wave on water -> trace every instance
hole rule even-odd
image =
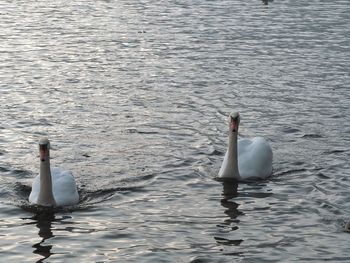
[[[98,205],[102,203],[105,203],[112,199],[118,198],[129,193],[144,191],[144,186],[152,181],[155,176],[154,174],[149,174],[138,176],[134,176],[127,178],[123,178],[118,181],[113,180],[113,185],[117,185],[114,187],[107,187],[112,184],[101,186],[96,182],[92,185],[87,186],[78,182],[79,201],[78,205],[62,207],[46,207],[30,204],[28,200],[31,190],[31,185],[33,178],[32,172],[19,169],[12,169],[5,167],[0,167],[0,172],[4,175],[0,179],[1,183],[0,194],[0,202],[20,207],[26,211],[31,212],[36,214],[47,213],[66,212],[70,211],[87,209]]]

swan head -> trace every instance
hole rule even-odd
[[[39,146],[40,160],[43,162],[49,159],[49,156],[50,142],[48,139],[49,138],[43,138],[39,140]]]
[[[230,112],[229,119],[230,131],[233,133],[237,133],[238,131],[240,120],[240,116],[239,112],[232,112],[231,114]]]

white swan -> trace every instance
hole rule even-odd
[[[29,196],[29,203],[45,206],[65,206],[74,205],[79,202],[79,196],[74,178],[69,171],[56,168],[50,169],[50,156],[49,151],[50,147],[50,143],[48,139],[44,138],[39,141],[40,163],[40,174],[37,176],[35,178],[32,185],[32,190]]]
[[[240,120],[240,116],[238,112],[232,112],[229,117],[229,141],[228,148],[221,167],[219,171],[219,178],[230,178],[240,180],[255,178],[265,178],[272,174],[272,163],[273,155],[272,150],[268,142],[263,137],[257,137],[250,139],[243,139],[237,140]]]

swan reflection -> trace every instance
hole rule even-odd
[[[36,225],[39,230],[38,234],[42,239],[41,241],[33,245],[34,250],[33,253],[42,256],[42,258],[36,262],[42,262],[47,259],[53,254],[51,251],[53,246],[51,245],[44,245],[45,241],[55,236],[53,235],[52,230],[52,223],[55,219],[55,217],[54,213],[44,213],[42,214],[36,214],[32,219],[36,220]]]
[[[262,0],[262,2],[266,5],[270,4],[269,3],[269,2],[273,2],[273,0]]]
[[[231,179],[226,179],[222,181],[223,187],[223,191],[222,195],[223,197],[221,200],[221,205],[225,208],[224,213],[229,217],[224,220],[224,222],[217,226],[220,227],[218,235],[213,237],[218,245],[233,246],[238,246],[243,240],[239,238],[231,238],[232,232],[239,229],[238,225],[239,221],[238,217],[243,214],[238,208],[239,204],[231,200],[238,196],[238,181]]]
[[[238,196],[238,181],[234,179],[223,179],[222,181],[221,179],[223,186],[223,191],[222,195],[225,200],[234,198]]]
[[[237,218],[238,216],[244,214],[238,210],[239,204],[231,200],[234,198],[238,196],[238,181],[229,179],[229,180],[226,179],[222,181],[223,187],[223,191],[222,195],[223,197],[221,200],[221,205],[227,209],[223,212],[229,217],[229,220],[225,220],[226,223],[235,222],[240,222]]]

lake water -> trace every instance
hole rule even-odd
[[[350,2],[346,0],[272,1],[267,4],[258,0],[205,1],[99,0],[14,1],[0,0],[0,228],[0,253],[2,262],[318,262],[322,261],[349,262],[349,233],[343,229],[350,216]],[[269,140],[274,151],[273,174],[268,180],[235,184],[215,180],[226,150],[228,133],[227,116],[233,109],[241,113],[240,135],[244,137],[263,136]],[[27,202],[32,180],[39,172],[38,139],[48,135],[53,147],[51,164],[71,170],[76,178],[81,198],[79,206],[44,213]]]

